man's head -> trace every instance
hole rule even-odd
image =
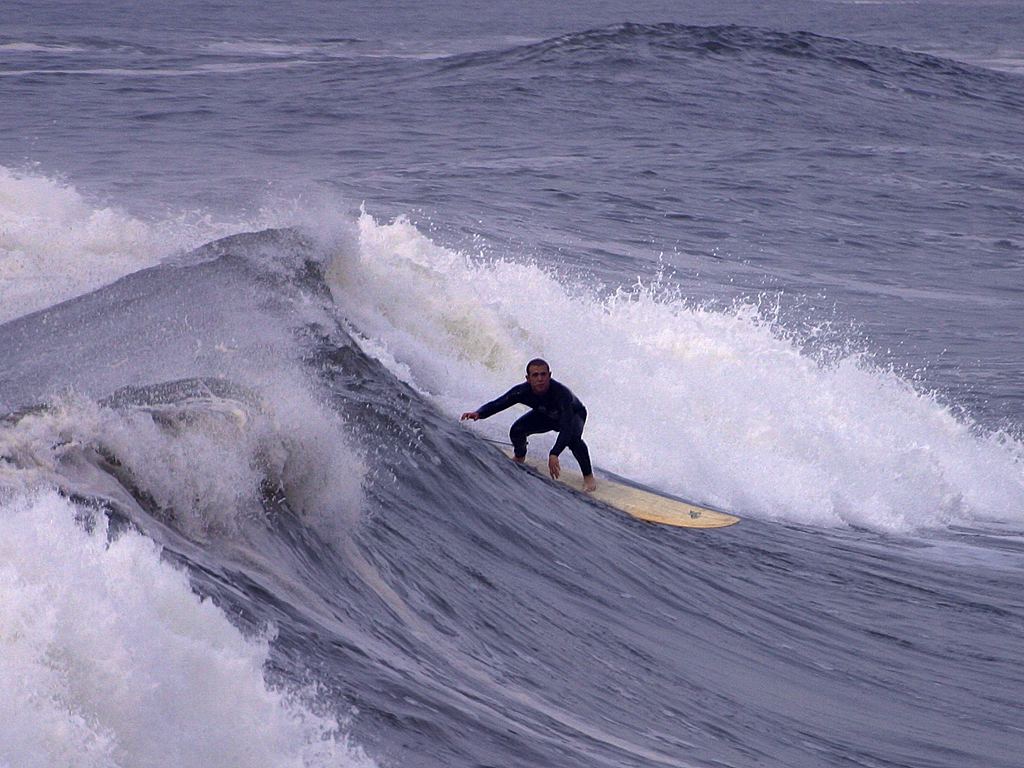
[[[530,385],[533,392],[538,395],[542,395],[548,390],[550,383],[550,369],[548,364],[544,359],[536,358],[527,363],[526,374],[526,380]]]

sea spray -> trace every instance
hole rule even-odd
[[[110,503],[129,518],[144,510],[193,540],[245,537],[248,526],[266,524],[265,496],[279,492],[287,495],[293,509],[329,539],[336,540],[357,523],[362,500],[361,485],[365,470],[359,454],[352,449],[343,420],[312,401],[296,381],[266,387],[262,394],[214,380],[193,380],[118,391],[108,402],[100,403],[72,393],[0,422],[0,487],[10,493],[57,487],[74,496]]]
[[[215,766],[372,766],[359,750],[349,746],[335,719],[317,713],[294,694],[269,686],[262,672],[270,654],[267,637],[245,637],[209,599],[202,599],[191,590],[187,574],[162,561],[157,545],[131,529],[112,537],[102,514],[82,525],[82,512],[52,490],[8,496],[0,503],[0,680],[5,694],[0,698],[0,764],[30,768],[54,766],[105,768],[137,765],[197,768]]]
[[[814,355],[770,313],[747,301],[725,308],[690,303],[677,286],[654,281],[603,291],[535,264],[498,258],[480,259],[435,244],[403,218],[383,225],[364,212],[360,217],[358,244],[338,251],[330,273],[336,302],[364,340],[364,348],[453,416],[482,403],[522,379],[524,362],[537,355],[549,359],[554,376],[579,394],[590,412],[586,435],[598,465],[674,493],[761,518],[825,526],[848,525],[895,531],[942,527],[954,521],[1003,519],[1024,514],[1024,446],[1009,435],[986,433],[904,377],[873,365],[864,354]],[[486,435],[500,437],[511,415],[477,426]]]
[[[149,267],[209,242],[239,232],[262,230],[294,222],[295,200],[273,200],[245,219],[220,218],[203,209],[168,211],[157,217],[142,218],[116,206],[94,201],[67,181],[32,170],[11,169],[0,164],[0,323],[87,293],[130,273]]]

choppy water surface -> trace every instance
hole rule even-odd
[[[1021,9],[1008,3],[599,4],[573,16],[549,8],[367,7],[310,1],[280,12],[185,4],[177,9],[13,4],[0,26],[0,548],[0,765],[1013,766],[1019,764],[1024,496],[1020,340],[1024,281]],[[466,427],[455,418],[521,379],[523,362],[541,354],[589,407],[587,438],[598,467],[743,516],[740,526],[705,533],[648,526],[559,490],[512,465],[487,441],[504,439],[512,413]]]

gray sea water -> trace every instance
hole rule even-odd
[[[0,12],[0,695],[0,766],[869,766],[1018,767],[1023,753],[1024,374],[1024,8],[1018,2],[674,2],[494,5],[317,2],[275,7],[245,3],[5,3]],[[516,413],[465,426],[456,418],[520,380],[525,361],[541,355],[589,407],[586,437],[598,468],[741,516],[737,527],[699,532],[646,525],[519,470],[496,451]]]

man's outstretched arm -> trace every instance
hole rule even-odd
[[[463,413],[459,420],[472,420],[485,419],[514,405],[521,402],[521,386],[517,385],[499,397],[481,406],[476,410]]]

